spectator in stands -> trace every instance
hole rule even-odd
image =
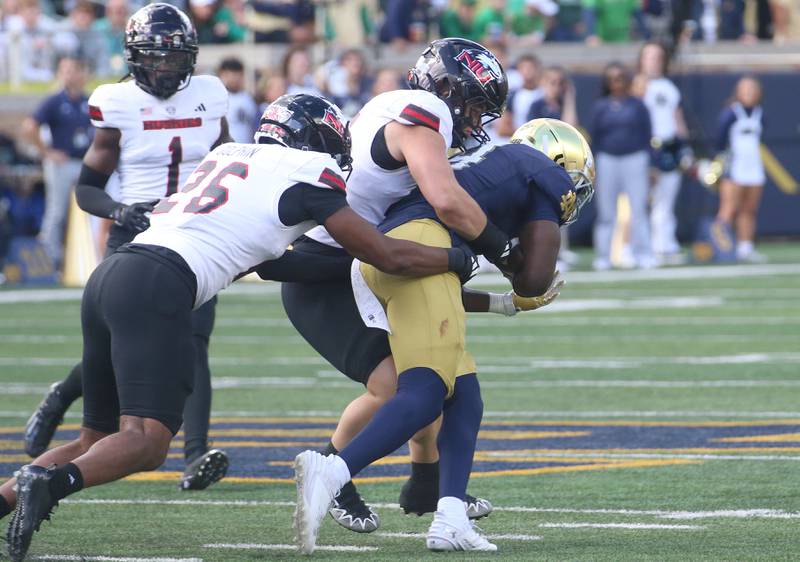
[[[481,41],[482,30],[478,27],[476,19],[476,10],[477,0],[458,0],[457,7],[448,9],[443,12],[440,19],[439,24],[440,35],[443,37],[460,37],[476,41]]]
[[[123,74],[126,70],[124,58],[124,34],[129,12],[128,0],[107,0],[105,8],[105,17],[95,21],[92,27],[93,31],[103,37],[105,41],[105,50],[108,56],[108,69],[111,74],[116,75]]]
[[[399,73],[396,70],[383,68],[379,70],[376,74],[372,87],[371,94],[373,97],[383,93],[401,89],[405,86],[401,84]]]
[[[717,151],[727,151],[726,170],[720,185],[720,205],[717,219],[735,228],[737,243],[736,250],[737,260],[757,263],[765,261],[764,256],[753,249],[758,211],[766,177],[760,149],[763,126],[762,89],[760,81],[755,76],[745,76],[736,83],[733,103],[726,107],[719,116],[718,126]]]
[[[559,0],[558,5],[558,11],[553,18],[552,23],[546,36],[546,41],[559,42],[574,42],[583,40],[585,35],[585,27],[583,15],[585,0]]]
[[[108,56],[105,39],[93,31],[93,25],[95,21],[95,7],[89,0],[77,0],[69,13],[69,17],[58,24],[58,31],[53,36],[53,45],[58,56],[80,59],[86,64],[90,73],[104,77],[110,73]]]
[[[562,120],[574,126],[578,126],[575,89],[564,68],[557,66],[552,66],[545,69],[541,81],[542,97],[532,104],[528,113],[527,120],[542,118],[550,118]]]
[[[38,0],[20,0],[17,14],[7,17],[7,29],[12,38],[20,37],[15,50],[9,45],[9,54],[17,59],[21,69],[21,76],[23,81],[36,82],[48,82],[53,79],[53,71],[54,55],[50,39],[56,28],[56,23],[50,18],[42,13]]]
[[[259,81],[257,97],[259,101],[259,120],[261,115],[269,104],[273,102],[281,96],[287,94],[287,81],[285,77],[279,74],[273,74],[265,73]]]
[[[241,42],[246,38],[247,30],[245,23],[244,7],[241,0],[191,0],[190,5],[192,17],[196,26],[200,43],[226,43]]]
[[[57,77],[62,90],[45,99],[32,116],[24,121],[22,130],[26,139],[37,147],[42,158],[46,192],[46,203],[40,238],[48,253],[57,265],[61,263],[63,251],[63,238],[70,194],[78,178],[83,157],[90,143],[93,132],[91,128],[88,112],[88,98],[84,90],[86,81],[86,67],[80,59],[63,58],[59,63]],[[51,141],[46,144],[39,130],[45,125],[49,130]]]
[[[284,57],[282,65],[282,74],[287,82],[287,94],[294,94],[304,93],[317,95],[320,93],[314,82],[312,74],[312,63],[308,52],[306,48],[302,46],[296,46],[289,49]]]
[[[314,26],[314,8],[312,0],[250,0],[248,4],[249,12],[246,17],[248,26],[255,33],[254,37],[256,42],[306,44],[313,42],[315,37]]]
[[[639,71],[646,81],[643,100],[649,112],[652,126],[651,161],[653,183],[651,197],[651,236],[654,252],[660,263],[674,264],[683,262],[676,236],[677,221],[674,208],[681,185],[681,160],[690,157],[688,142],[688,132],[681,105],[681,93],[672,81],[666,76],[669,57],[666,47],[661,43],[649,42],[642,47],[639,57]]]
[[[471,20],[473,24],[471,30],[477,38],[475,40],[487,46],[492,46],[498,44],[504,44],[507,25],[506,22],[506,0],[491,0],[476,12]],[[474,9],[474,3],[471,9]]]
[[[386,0],[384,11],[385,15],[379,34],[380,41],[384,43],[391,43],[395,49],[404,50],[408,42],[417,40],[418,32],[413,29],[418,26],[419,10],[424,0]]]
[[[745,36],[745,0],[719,0],[719,24],[718,35],[720,40],[739,40]]]
[[[519,44],[539,44],[544,40],[547,27],[551,25],[552,19],[559,11],[559,5],[553,0],[508,0],[507,9],[511,34],[515,36]]]
[[[521,85],[517,88],[511,90],[508,98],[506,110],[498,121],[497,132],[501,137],[510,137],[517,128],[526,122],[532,104],[543,96],[539,85],[541,74],[541,63],[535,55],[528,53],[520,56],[516,65],[516,69],[521,79]]]
[[[596,199],[598,212],[594,232],[595,261],[593,265],[596,270],[608,270],[611,266],[611,242],[616,221],[618,196],[623,193],[627,194],[630,205],[630,236],[635,266],[641,268],[651,268],[656,265],[651,248],[647,207],[649,176],[649,151],[651,135],[651,124],[648,111],[643,102],[630,94],[631,78],[626,68],[620,63],[612,63],[604,70],[602,82],[602,97],[595,103],[589,128],[593,151],[597,159]]]
[[[366,61],[364,55],[360,49],[350,49],[345,51],[340,55],[339,60],[330,65],[327,78],[326,93],[330,99],[336,103],[347,117],[353,117],[371,97],[372,78],[368,74]]]
[[[584,0],[584,23],[587,35],[586,41],[591,44],[596,44],[600,42],[609,43],[619,43],[629,41],[635,12],[640,9],[640,0]]]
[[[772,0],[771,3],[773,13],[774,39],[777,43],[782,43],[788,40],[796,40],[800,39],[800,4],[794,0]]]
[[[229,93],[227,120],[230,134],[235,142],[244,143],[252,142],[255,126],[259,117],[258,112],[258,107],[253,97],[245,88],[246,84],[245,71],[243,64],[238,58],[232,57],[223,59],[220,63],[217,70],[218,76],[225,86]]]

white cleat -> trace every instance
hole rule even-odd
[[[338,492],[329,473],[330,461],[333,457],[326,457],[317,452],[308,450],[296,456],[294,465],[297,490],[297,500],[294,518],[295,539],[299,552],[310,555],[314,551],[321,522],[330,509],[334,496]]]
[[[497,551],[497,546],[490,542],[476,531],[471,523],[464,527],[457,526],[449,522],[441,512],[437,511],[426,538],[427,548],[432,551]]]

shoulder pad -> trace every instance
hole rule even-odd
[[[226,115],[228,110],[228,101],[229,95],[227,90],[219,78],[215,76],[207,75],[198,75],[192,77],[189,87],[194,97],[197,97],[197,103],[202,103],[206,106],[207,115],[218,118]]]
[[[138,119],[138,114],[132,114],[135,110],[130,101],[127,91],[129,87],[127,82],[101,85],[96,88],[88,100],[89,114],[93,126],[100,128],[114,128],[123,129],[130,122],[132,117]]]
[[[299,183],[305,183],[320,187],[344,191],[346,190],[346,183],[341,170],[335,160],[328,155],[319,153],[300,153],[305,155],[312,154],[315,156],[305,158],[296,169],[289,174],[289,180]]]
[[[440,133],[444,137],[447,147],[451,146],[453,125],[450,109],[445,102],[429,92],[421,90],[403,91],[403,95],[394,100],[389,110],[393,119],[403,124],[424,126]]]

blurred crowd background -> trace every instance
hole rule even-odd
[[[314,92],[330,97],[352,118],[373,95],[405,87],[405,71],[431,38],[460,35],[483,43],[494,51],[509,73],[510,93],[506,114],[490,126],[493,139],[503,141],[522,123],[542,116],[562,119],[586,131],[598,162],[595,203],[569,232],[573,242],[595,245],[591,265],[598,270],[619,267],[648,268],[687,262],[686,243],[714,236],[714,224],[722,224],[729,243],[707,248],[707,257],[751,261],[764,259],[752,246],[756,233],[800,235],[787,210],[799,203],[793,177],[798,136],[796,58],[791,46],[800,39],[800,0],[313,0],[191,0],[171,2],[189,13],[197,26],[201,44],[198,72],[218,74],[230,93],[229,125],[235,141],[250,142],[264,106],[285,93]],[[24,271],[5,269],[11,280],[37,277],[29,272],[52,271],[52,281],[64,264],[69,194],[93,134],[85,103],[95,85],[124,77],[123,34],[128,16],[145,3],[133,0],[0,0],[0,117],[0,282],[4,261],[22,261]],[[731,157],[732,112],[739,105],[747,118],[757,112],[751,155],[766,147],[770,178],[755,178],[745,191],[735,181],[717,181],[723,156]],[[724,51],[716,55],[719,69],[688,65],[686,53],[727,45],[760,74],[752,76]],[[564,247],[564,268],[574,264],[577,256]],[[770,192],[766,212],[760,204],[765,184]],[[766,228],[758,228],[758,216],[771,215]],[[571,55],[550,57],[562,44]],[[718,195],[700,186],[714,183]]]

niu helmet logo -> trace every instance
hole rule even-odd
[[[344,137],[345,133],[345,128],[340,117],[335,114],[331,109],[326,108],[324,117],[323,118],[323,122],[336,131],[338,135]]]
[[[464,49],[454,58],[468,69],[479,82],[481,86],[493,80],[499,79],[502,75],[502,71],[499,63],[491,53],[475,49]]]

